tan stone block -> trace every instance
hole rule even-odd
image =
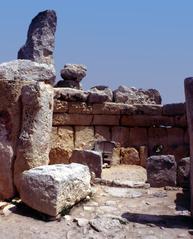
[[[136,106],[135,114],[138,115],[150,115],[154,116],[152,115],[157,116],[155,115],[160,116],[162,113],[162,105],[148,104],[149,105],[141,104],[134,104],[135,108]]]
[[[111,165],[119,165],[121,161],[121,148],[120,147],[116,147],[113,149],[112,158]]]
[[[141,166],[145,168],[146,168],[148,156],[148,147],[144,146],[140,146],[139,149],[139,154],[141,162]]]
[[[168,144],[171,145],[179,145],[183,144],[184,130],[180,128],[169,128],[167,129],[168,139]]]
[[[57,100],[55,98],[54,103],[54,112],[57,113],[64,113],[68,112],[68,102],[59,100]]]
[[[135,128],[130,128],[129,142],[131,146],[143,146],[148,144],[148,139],[147,130],[146,128],[142,128],[134,127]]]
[[[69,102],[69,113],[72,114],[70,113],[75,114],[92,114],[92,112],[93,110],[91,105],[88,105],[84,102]]]
[[[120,144],[123,147],[128,147],[130,143],[129,138],[130,140],[129,134],[130,136],[130,129],[126,127],[112,127],[112,141],[116,141],[115,142]]]
[[[123,114],[131,115],[135,114],[136,107],[134,105],[130,105],[122,103],[106,102],[102,104],[94,104],[93,107],[93,113],[96,114],[118,115]]]
[[[105,140],[110,141],[111,139],[110,128],[106,126],[96,126],[95,129],[95,136],[96,140]]]
[[[94,147],[95,138],[94,135],[94,127],[75,126],[75,148],[79,149],[83,149],[87,150],[95,148]]]
[[[93,125],[103,125],[101,126],[108,125],[119,125],[120,116],[118,115],[94,115],[93,121]]]
[[[70,149],[60,148],[62,147],[57,146],[55,147],[50,150],[49,157],[49,164],[69,164],[70,162],[70,158],[72,154],[72,150]]]
[[[76,114],[68,114],[64,113],[64,114],[55,113],[53,116],[53,126],[57,126],[72,125],[79,125],[84,126],[82,125],[88,126],[86,125],[91,125],[93,117],[92,115]]]
[[[134,148],[129,147],[127,148],[121,148],[121,164],[139,165],[140,165],[140,160],[138,151]]]
[[[64,126],[62,127],[58,127],[58,136],[60,140],[60,141],[64,146],[64,148],[73,149],[74,147],[74,132],[73,127],[68,126]]]

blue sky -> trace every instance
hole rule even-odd
[[[188,0],[184,1],[180,0],[118,0],[99,0],[95,1],[87,0],[63,0],[29,1],[23,0],[15,1],[5,0],[0,5],[0,25],[1,33],[0,56],[0,62],[8,61],[16,58],[18,49],[23,45],[26,39],[27,30],[32,18],[39,12],[46,9],[52,9],[56,10],[58,17],[58,25],[56,39],[55,61],[58,73],[65,63],[82,63],[88,66],[88,73],[86,78],[82,81],[84,89],[88,89],[92,86],[101,84],[110,86],[113,90],[120,85],[134,86],[138,88],[157,88],[161,93],[164,103],[171,103],[184,101],[184,94],[183,81],[185,77],[193,76],[193,0]]]

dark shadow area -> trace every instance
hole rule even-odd
[[[177,211],[188,210],[190,211],[190,192],[189,190],[184,188],[182,193],[177,193],[176,196],[175,205],[176,203],[176,209]]]
[[[190,216],[186,216],[164,215],[153,215],[147,214],[131,213],[127,212],[127,213],[122,214],[122,217],[128,220],[128,222],[138,223],[143,224],[153,224],[159,227],[172,228],[176,228],[193,229],[193,220]]]

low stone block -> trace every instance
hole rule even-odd
[[[88,94],[89,93],[81,90],[70,88],[54,88],[54,99],[57,99],[65,101],[82,102],[86,102],[87,100]]]
[[[189,188],[190,184],[190,157],[185,157],[187,158],[182,158],[178,163],[177,178],[177,182],[180,187],[184,187]]]
[[[69,102],[69,113],[72,114],[92,114],[93,109],[91,105],[88,105],[84,102]]]
[[[63,113],[65,114],[55,113],[53,116],[53,126],[63,126],[76,125],[87,126],[91,125],[93,117],[93,115],[77,114],[71,114]]]
[[[149,105],[141,104],[134,104],[135,108],[136,106],[135,114],[138,115],[161,115],[162,113],[162,105],[148,104]]]
[[[176,158],[172,155],[161,155],[157,156],[152,156],[148,158],[147,163],[147,180],[149,184],[150,182],[151,187],[157,187],[172,186],[176,186],[176,173],[177,167],[175,159]]]
[[[23,202],[32,208],[40,212],[47,214],[51,216],[56,216],[65,209],[69,208],[84,198],[91,193],[90,178],[91,180],[90,173],[88,167],[83,165],[78,164],[74,164],[66,165],[60,164],[58,165],[52,165],[42,166],[23,172],[21,179],[21,188],[20,195]]]
[[[100,126],[107,125],[115,125],[113,126],[119,125],[120,116],[118,115],[94,115],[93,121],[93,125],[102,125]]]
[[[88,166],[90,170],[90,172],[94,172],[96,177],[100,178],[101,177],[102,169],[102,154],[98,152],[90,150],[74,150],[70,159],[71,162],[83,164]]]
[[[59,100],[57,100],[55,98],[54,103],[54,112],[57,113],[64,113],[68,112],[68,102]]]
[[[129,147],[127,148],[121,148],[121,164],[137,165],[141,165],[140,164],[139,152],[134,148]]]
[[[94,127],[77,126],[75,126],[75,148],[89,150],[94,148],[95,137],[94,136]]]

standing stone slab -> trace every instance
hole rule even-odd
[[[90,150],[74,150],[73,152],[70,160],[71,162],[83,164],[88,166],[90,170],[90,172],[94,172],[95,173],[96,177],[100,178],[101,177],[102,169],[102,154],[99,152],[94,151]]]
[[[189,188],[190,184],[190,157],[185,157],[187,158],[182,158],[178,163],[177,180],[178,184],[180,187],[184,187]]]
[[[193,77],[191,78],[189,78],[185,79],[184,85],[185,87],[186,108],[187,116],[188,127],[190,140],[190,182],[191,200],[191,213],[193,217]]]
[[[0,90],[3,94],[0,94],[0,198],[7,199],[14,197],[15,192],[13,180],[13,167],[16,154],[17,139],[19,135],[20,126],[21,122],[21,109],[20,100],[21,88],[28,82],[20,81],[14,81],[0,80]]]
[[[18,55],[18,59],[27,59],[40,63],[50,64],[54,64],[53,56],[53,52],[55,47],[55,36],[57,21],[57,19],[55,11],[51,10],[47,10],[42,12],[41,12],[34,18],[33,19],[29,27],[27,36],[27,40],[24,46],[19,50]]]
[[[160,155],[158,156],[152,156],[147,159],[147,180],[149,184],[153,187],[175,186],[176,186],[176,175],[177,167],[175,159],[176,158],[172,155]]]
[[[14,181],[16,186],[19,192],[20,184],[20,178],[22,171],[30,169],[39,166],[48,164],[49,160],[50,142],[50,138],[52,127],[53,103],[53,90],[51,86],[41,82],[36,83],[27,85],[23,87],[21,92],[22,108],[22,124],[21,131],[18,142],[17,151],[17,156],[14,168]]]
[[[61,211],[69,208],[90,194],[91,192],[90,180],[91,178],[88,167],[83,165],[77,164],[64,165],[60,164],[52,165],[43,166],[32,169],[28,171],[23,172],[21,179],[21,189],[20,193],[22,201],[34,209],[51,216],[57,216]]]

